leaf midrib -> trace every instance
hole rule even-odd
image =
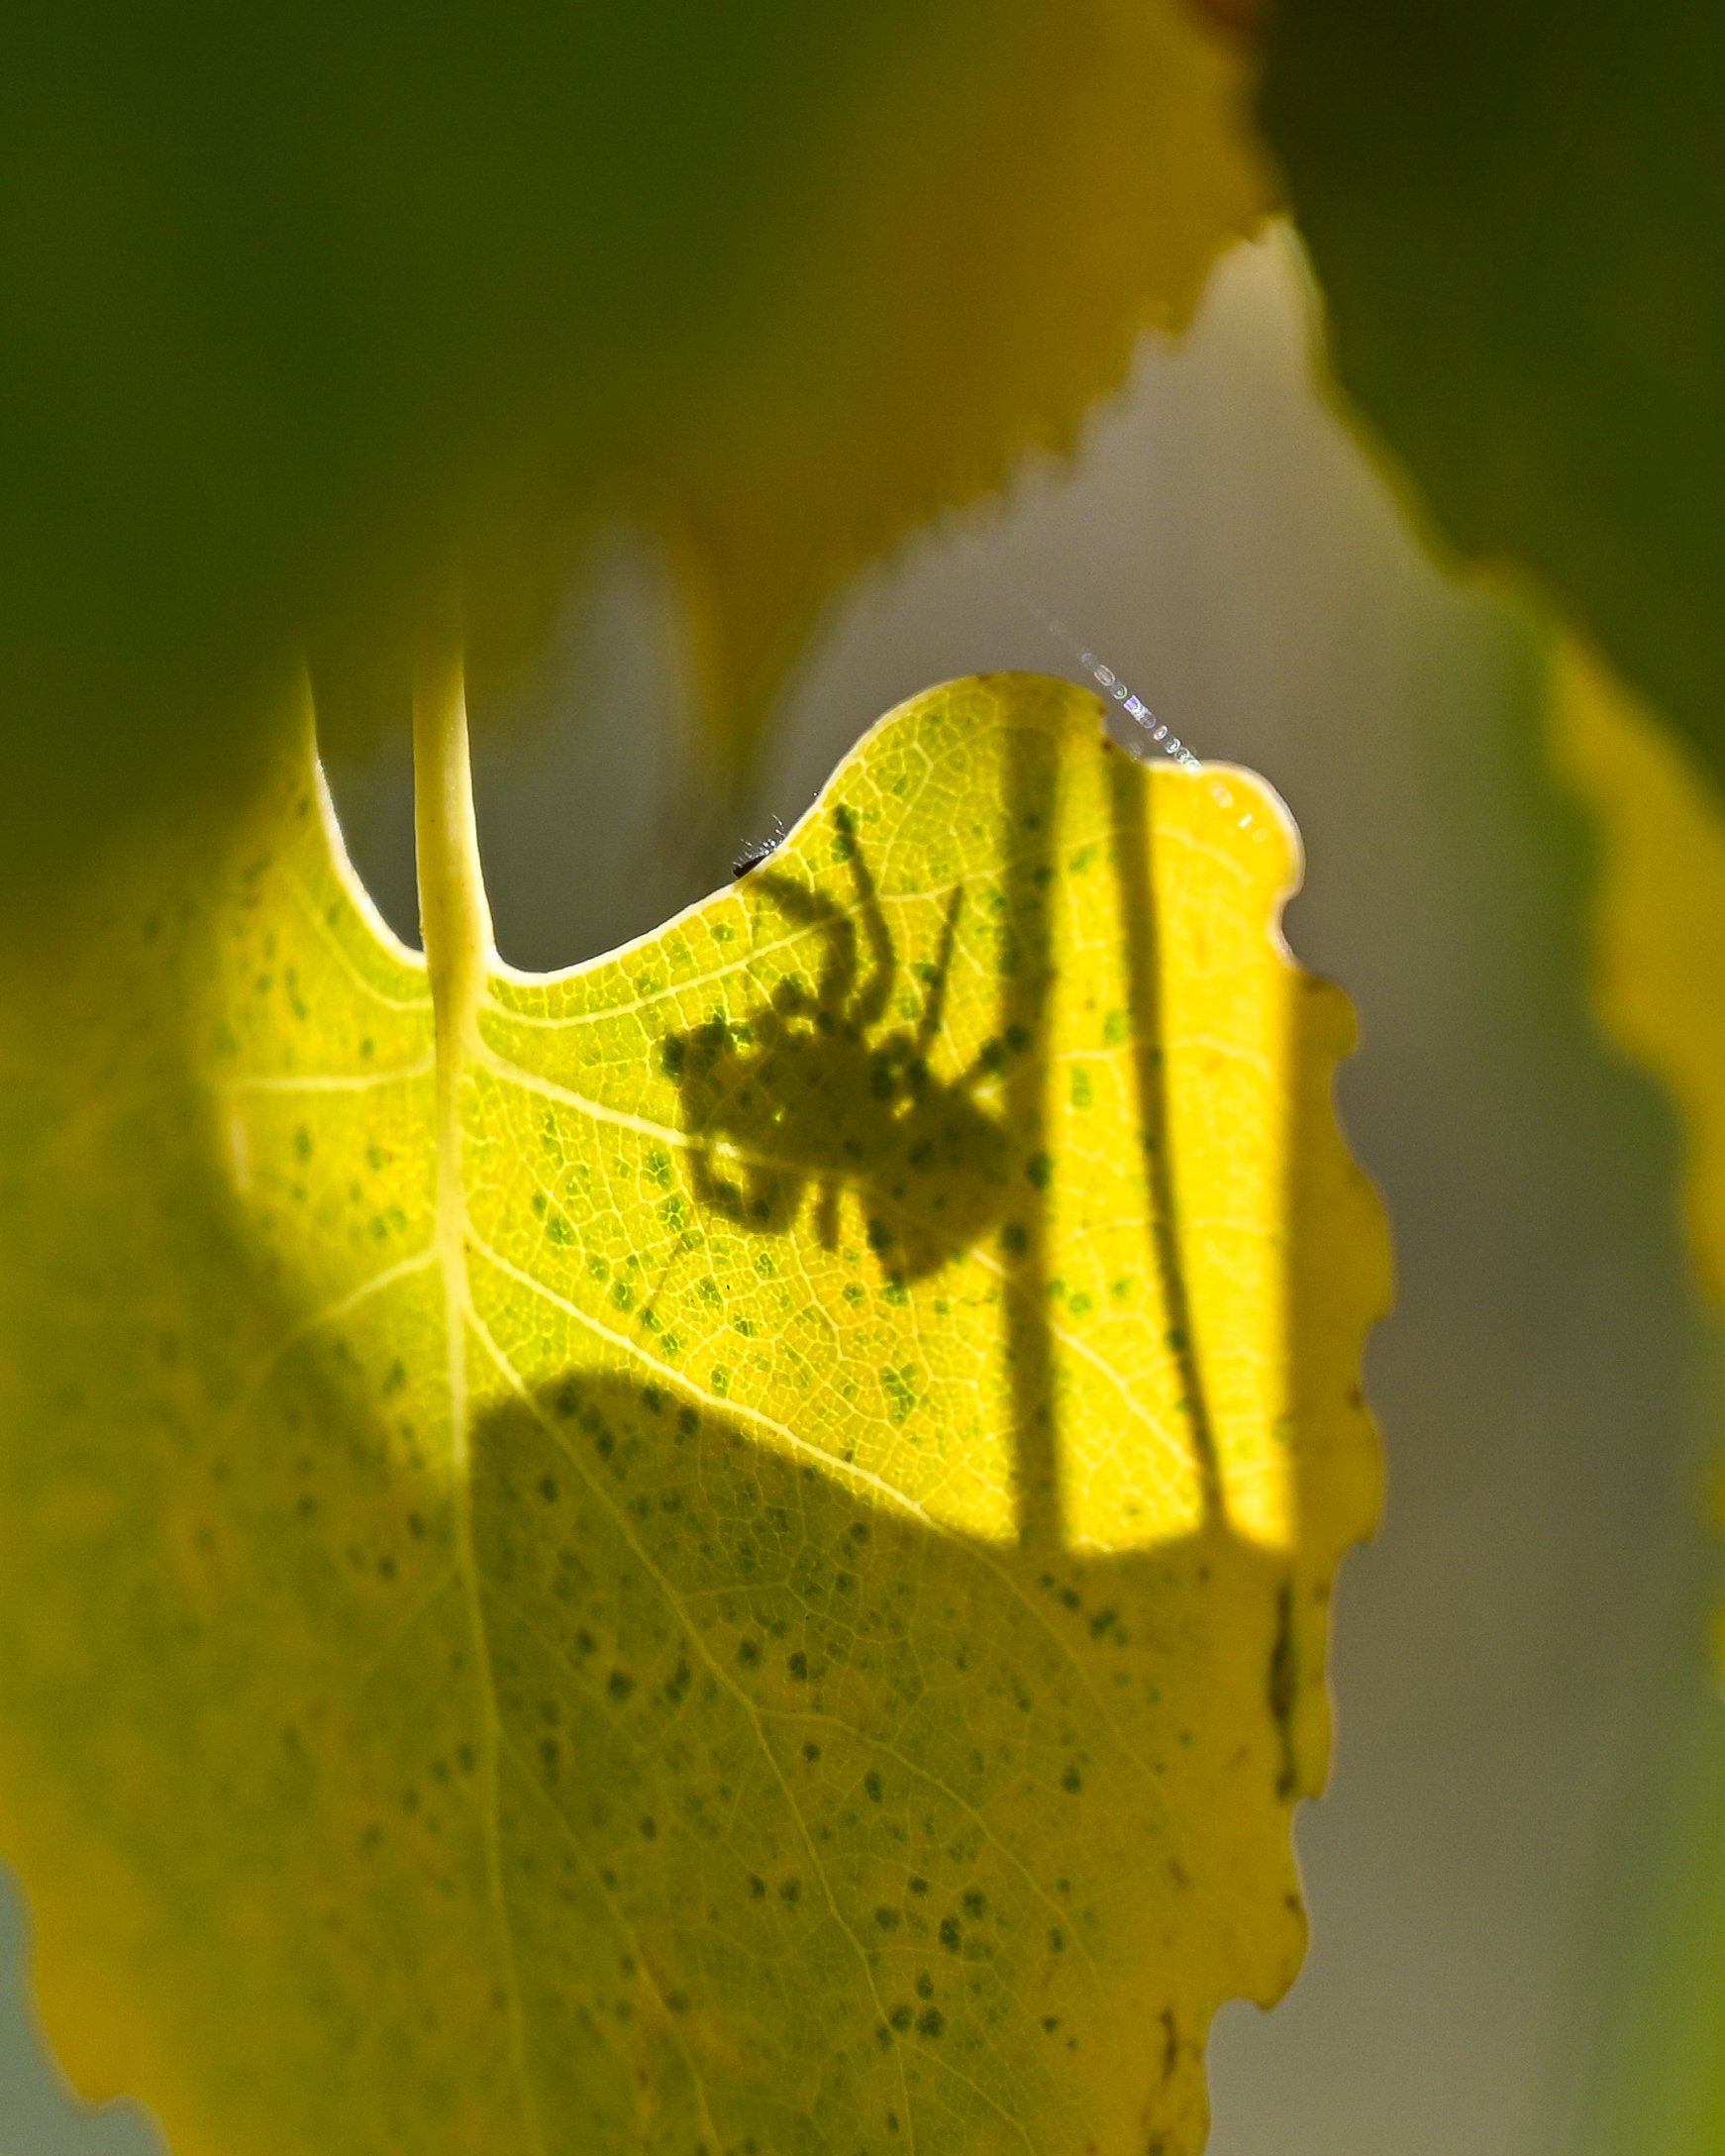
[[[478,1795],[487,1883],[506,1998],[512,2057],[526,2138],[536,2156],[548,2154],[529,2070],[520,1981],[504,1890],[499,1805],[502,1729],[479,1579],[472,1506],[467,1338],[473,1315],[467,1269],[468,1229],[461,1107],[463,1080],[478,1045],[478,1009],[492,943],[477,843],[459,646],[435,654],[416,670],[414,709],[415,830],[422,931],[433,1005],[437,1165],[435,1245],[444,1285],[446,1374],[451,1428],[456,1553],[471,1639],[478,1697]]]

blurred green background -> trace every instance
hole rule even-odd
[[[738,845],[798,814],[846,746],[891,703],[946,676],[984,668],[1074,671],[1037,613],[1058,614],[1204,756],[1250,763],[1281,788],[1306,837],[1309,875],[1287,924],[1301,960],[1342,979],[1360,1007],[1366,1043],[1340,1083],[1349,1137],[1388,1198],[1399,1256],[1399,1309],[1371,1346],[1369,1386],[1390,1449],[1385,1528],[1343,1572],[1335,1652],[1340,1737],[1332,1794],[1299,1821],[1314,1945],[1296,1991],[1272,2016],[1228,2008],[1211,2049],[1217,2156],[1703,2156],[1725,2127],[1709,2015],[1725,2004],[1725,1723],[1703,1653],[1720,1568],[1701,1505],[1725,1384],[1682,1278],[1674,1225],[1675,1136],[1663,1103],[1599,1047],[1583,1006],[1587,833],[1547,775],[1540,746],[1537,633],[1504,602],[1449,584],[1421,555],[1384,487],[1315,387],[1309,298],[1292,245],[1276,235],[1224,260],[1186,343],[1146,342],[1127,389],[1094,416],[1072,464],[1025,463],[1007,499],[930,530],[847,593],[794,677],[741,806],[716,798],[693,752],[689,686],[663,568],[625,531],[605,533],[586,556],[546,655],[477,730],[479,816],[500,948],[517,966],[558,966],[609,947],[712,887]],[[138,2113],[79,2113],[35,2046],[24,2003],[25,1924],[15,1898],[0,1904],[0,2156],[143,2156],[155,2139]],[[395,927],[414,932],[406,731],[331,773],[356,862]]]
[[[769,301],[776,320],[806,242],[785,198],[819,191],[826,154],[915,20],[903,0],[830,15],[778,0],[735,0],[722,11],[645,0],[621,9],[427,0],[356,10],[313,0],[231,8],[12,0],[0,46],[0,266],[8,297],[0,368],[0,621],[13,699],[32,722],[9,735],[12,783],[0,798],[0,871],[10,895],[108,829],[143,793],[232,772],[309,634],[336,674],[364,670],[419,627],[456,547],[483,568],[467,607],[479,643],[512,649],[538,625],[547,578],[563,568],[578,508],[620,477],[670,423],[717,391]]]

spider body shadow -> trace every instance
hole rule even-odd
[[[813,1187],[817,1238],[825,1250],[840,1247],[842,1198],[848,1189],[861,1201],[867,1241],[888,1276],[926,1277],[975,1241],[1006,1201],[1009,1144],[1002,1121],[975,1097],[977,1086],[1004,1067],[1008,1050],[992,1040],[956,1079],[936,1078],[929,1060],[941,1028],[963,898],[957,888],[948,903],[937,961],[921,969],[922,1006],[914,1025],[886,1026],[901,975],[896,948],[850,815],[840,806],[833,818],[855,886],[855,909],[788,875],[756,868],[749,880],[791,922],[818,931],[824,959],[817,983],[787,975],[739,1022],[719,1015],[660,1044],[661,1066],[677,1081],[697,1201],[754,1233],[788,1233]]]

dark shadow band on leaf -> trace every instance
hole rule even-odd
[[[1285,1567],[1217,1528],[1138,1554],[1101,1556],[980,1543],[855,1492],[822,1469],[762,1446],[754,1428],[656,1384],[586,1369],[494,1409],[475,1432],[473,1503],[484,1624],[501,1729],[502,1891],[522,1985],[529,2072],[552,2115],[579,2112],[597,2145],[747,2145],[812,2152],[842,2140],[883,2156],[967,2085],[978,2146],[1069,2146],[1124,2105],[1156,2129],[1191,2103],[1207,2012],[1194,1977],[1219,1894],[1282,1897],[1287,1863],[1281,1745],[1263,1694]],[[1221,1778],[1266,1799],[1237,1809],[1227,1848],[1202,1792]]]

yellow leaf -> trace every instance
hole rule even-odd
[[[844,577],[927,517],[1000,485],[1026,448],[1065,450],[1094,399],[1121,383],[1142,330],[1183,328],[1215,256],[1273,209],[1277,192],[1250,120],[1250,51],[1181,0],[1010,0],[979,34],[956,21],[928,37],[929,50],[882,81],[813,175],[792,297],[741,368],[718,372],[649,448],[637,487],[681,575],[704,709],[723,749],[743,749],[822,603]]]
[[[1554,748],[1560,770],[1592,811],[1599,851],[1592,973],[1595,1005],[1603,1027],[1620,1048],[1664,1082],[1674,1096],[1685,1133],[1684,1210],[1691,1254],[1705,1290],[1716,1305],[1725,1305],[1725,972],[1721,968],[1721,924],[1725,922],[1725,802],[1693,757],[1598,658],[1573,638],[1560,642],[1552,665]]]
[[[184,2156],[441,2149],[614,2151],[1194,2152],[1203,2140],[1202,2042],[1220,2000],[1279,1995],[1302,1950],[1288,1813],[1325,1774],[1327,1609],[1335,1562],[1375,1514],[1376,1448],[1356,1383],[1363,1333],[1388,1292],[1381,1218],[1334,1129],[1330,1079],[1352,1034],[1346,1002],[1290,964],[1275,928],[1297,856],[1279,804],[1242,773],[1140,769],[1104,741],[1095,700],[1062,683],[1004,676],[934,690],[880,723],[766,865],[640,943],[566,975],[529,978],[487,962],[449,680],[428,687],[420,839],[432,969],[391,942],[352,880],[315,770],[302,757],[229,833],[161,831],[50,946],[7,953],[0,1172],[0,1838],[33,1896],[48,2028],[81,2087],[143,2094]]]

